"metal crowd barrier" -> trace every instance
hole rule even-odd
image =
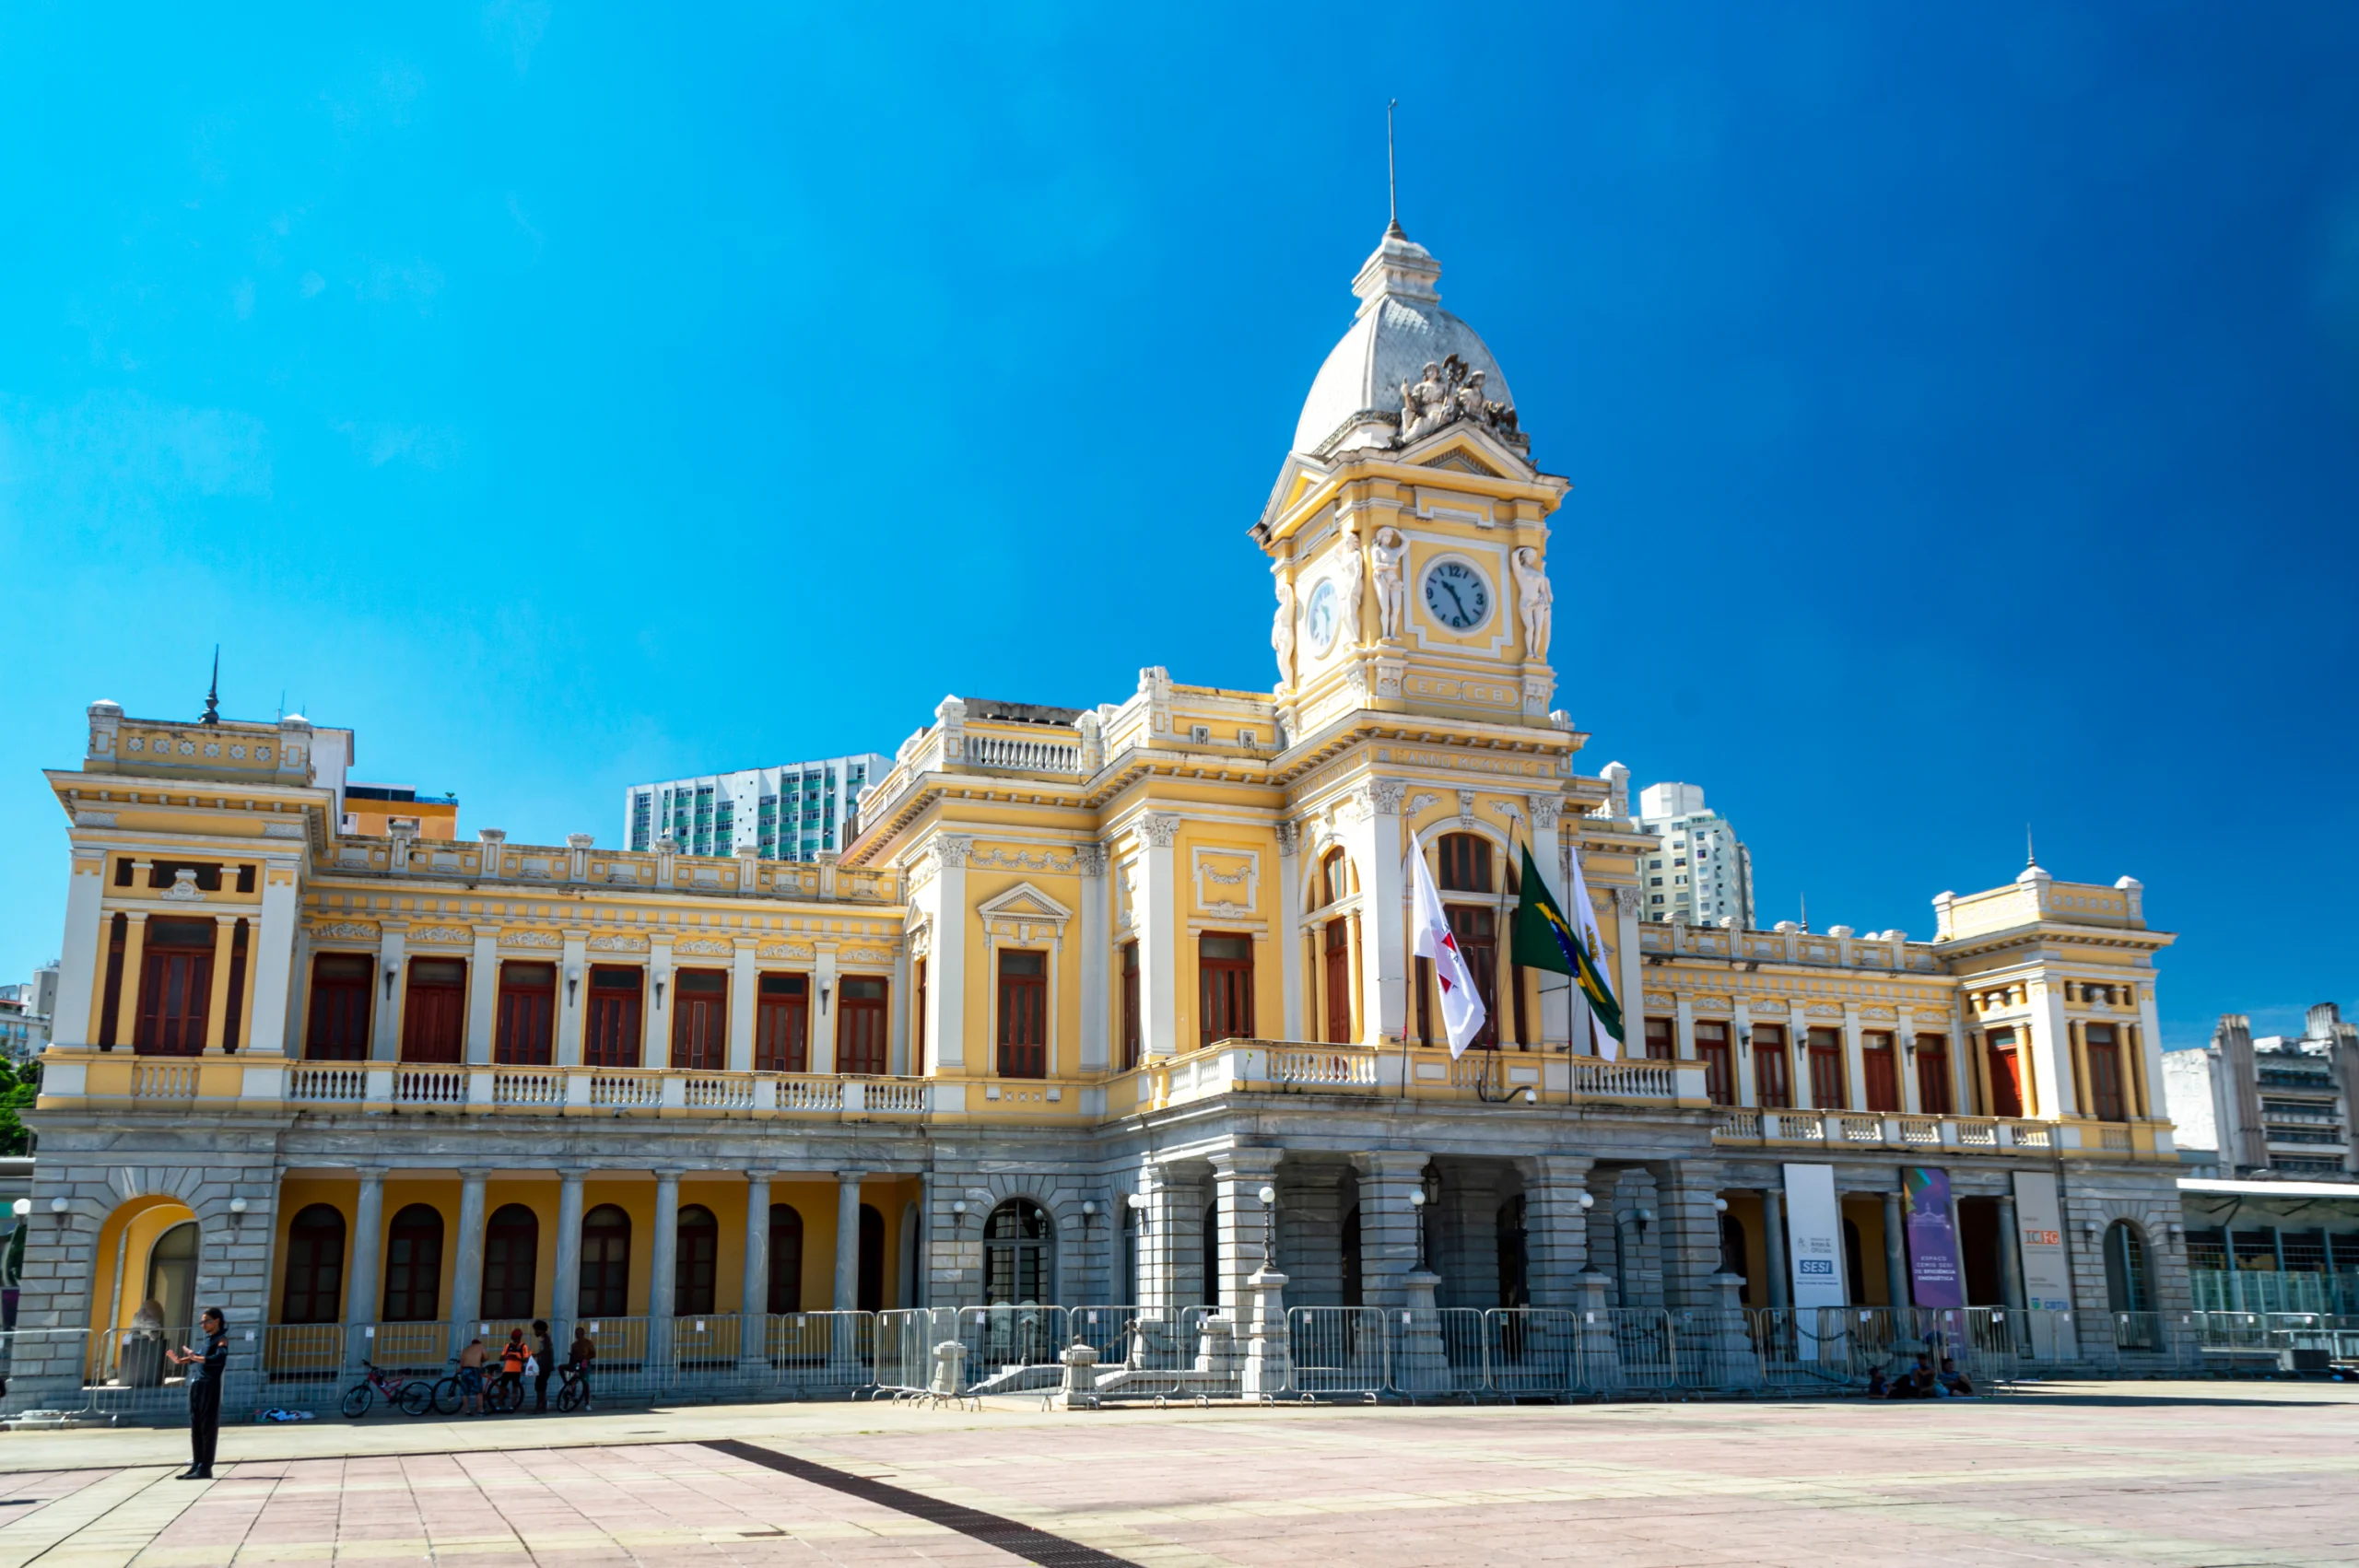
[[[2025,1377],[2320,1368],[2359,1363],[2359,1318],[2316,1313],[2107,1313],[1867,1307],[1737,1310],[1296,1307],[1285,1316],[1291,1371],[1284,1393],[1322,1398],[1567,1398],[1711,1394],[1829,1394],[1862,1390],[1876,1369],[1896,1376],[1924,1355],[1937,1370],[1950,1360],[1981,1390],[2000,1390]],[[1064,1382],[1063,1353],[1077,1342],[1095,1352],[1094,1391],[1106,1399],[1236,1396],[1249,1344],[1235,1319],[1222,1308],[1105,1305],[925,1308],[864,1312],[588,1318],[580,1325],[596,1349],[589,1387],[596,1403],[775,1399],[927,1389],[943,1342],[963,1348],[960,1396],[1046,1392]],[[438,1381],[452,1373],[452,1352],[480,1335],[493,1358],[517,1321],[268,1326],[226,1390],[225,1418],[241,1421],[258,1408],[334,1411],[364,1359],[401,1377]],[[162,1421],[185,1413],[185,1387],[140,1335],[22,1328],[0,1336],[0,1375],[12,1384],[5,1408]]]

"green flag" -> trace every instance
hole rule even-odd
[[[1575,856],[1574,894],[1579,922],[1577,929],[1550,895],[1528,845],[1522,848],[1521,886],[1513,924],[1511,950],[1514,963],[1570,976],[1582,990],[1600,1031],[1618,1042],[1625,1037],[1622,1012],[1602,969],[1603,948]],[[1600,1053],[1612,1058],[1619,1053],[1604,1047]]]

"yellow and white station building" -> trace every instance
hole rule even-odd
[[[867,789],[844,850],[812,863],[506,841],[347,804],[354,736],[315,724],[158,721],[95,703],[81,765],[48,774],[72,841],[61,985],[44,1075],[20,1328],[90,1329],[93,1363],[144,1310],[172,1324],[217,1303],[237,1329],[276,1324],[697,1316],[1015,1302],[1235,1305],[1270,1242],[1289,1305],[1768,1306],[1787,1300],[1786,1166],[1831,1166],[1843,1223],[1845,1299],[1906,1303],[1900,1199],[1910,1167],[1948,1173],[1970,1300],[2025,1304],[2015,1199],[2026,1175],[2057,1181],[2071,1304],[2086,1311],[2187,1305],[2171,1139],[2162,1106],[2154,955],[2138,883],[2066,883],[2036,867],[1991,891],[1935,897],[1931,935],[1695,927],[1641,919],[1642,832],[1620,767],[1583,770],[1587,736],[1560,707],[1548,564],[1569,482],[1536,467],[1504,373],[1475,333],[1438,305],[1438,264],[1394,226],[1356,275],[1357,315],[1320,371],[1250,539],[1276,585],[1269,690],[1219,690],[1144,669],[1135,689],[1089,710],[950,697]],[[1524,844],[1564,901],[1578,856],[1629,1024],[1622,1060],[1597,1055],[1587,1013],[1560,977],[1516,967],[1508,937]],[[1409,929],[1411,858],[1425,860],[1490,1004],[1487,1036],[1454,1060]]]

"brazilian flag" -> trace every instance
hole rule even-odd
[[[1584,921],[1584,930],[1576,930],[1549,893],[1528,845],[1523,847],[1520,891],[1513,921],[1511,952],[1514,964],[1564,974],[1575,979],[1601,1027],[1617,1040],[1626,1040],[1621,1011],[1601,967],[1602,955],[1593,920]]]

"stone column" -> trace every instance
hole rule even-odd
[[[465,1060],[472,1065],[489,1065],[494,1059],[497,1035],[499,964],[498,942],[499,928],[495,925],[474,925],[474,945],[469,975]]]
[[[1341,836],[1361,878],[1360,963],[1363,987],[1359,1011],[1363,1044],[1378,1046],[1388,1036],[1398,1038],[1407,1025],[1412,965],[1406,946],[1406,880],[1401,808],[1406,786],[1402,780],[1373,779],[1354,800]]]
[[[1787,1258],[1783,1214],[1783,1194],[1780,1188],[1770,1187],[1759,1190],[1763,1217],[1766,1270],[1768,1275],[1766,1294],[1768,1307],[1781,1311],[1790,1305],[1790,1283]]]
[[[217,1056],[235,1049],[237,1042],[225,1036],[229,1000],[229,975],[237,915],[217,913],[215,944],[206,1019],[205,1054]]]
[[[1897,1007],[1894,1031],[1894,1059],[1902,1109],[1905,1114],[1922,1114],[1923,1109],[1916,1059],[1916,1027],[1911,1008],[1904,1005]]]
[[[475,1334],[481,1308],[481,1285],[484,1265],[487,1169],[463,1168],[451,1304],[453,1340],[451,1353],[458,1353]]]
[[[1385,1151],[1354,1156],[1360,1174],[1359,1187],[1363,1270],[1362,1299],[1367,1305],[1397,1310],[1409,1305],[1409,1276],[1422,1272],[1419,1239],[1420,1211],[1411,1199],[1411,1192],[1420,1189],[1429,1157],[1426,1153]]]
[[[1846,1068],[1846,1109],[1865,1110],[1868,1105],[1864,1071],[1864,1047],[1862,1028],[1858,1004],[1847,1000],[1843,1005],[1843,1035]],[[1895,1034],[1893,1059],[1895,1074],[1900,1071],[1902,1063]]]
[[[1753,1059],[1752,1024],[1749,1007],[1740,995],[1734,1001],[1730,1027],[1730,1071],[1735,1081],[1732,1085],[1738,1107],[1755,1107],[1758,1105]],[[1742,932],[1731,931],[1731,956],[1741,954],[1743,947]]]
[[[859,1258],[860,1185],[864,1173],[858,1170],[838,1171],[839,1197],[832,1308],[839,1312],[856,1311]]]
[[[581,1059],[587,1001],[587,930],[564,930],[562,954],[557,968],[557,1022],[555,1046],[555,1064],[561,1066],[580,1066]]]
[[[552,1337],[561,1354],[569,1344],[572,1327],[579,1315],[584,1169],[578,1166],[559,1169],[560,1188],[555,1253],[555,1278],[552,1282]]]
[[[1281,971],[1283,1038],[1302,1041],[1314,1037],[1304,1031],[1304,946],[1306,932],[1302,922],[1301,862],[1301,830],[1298,824],[1281,820],[1275,826],[1279,857],[1277,888],[1279,914],[1277,925]]]
[[[1690,1061],[1697,1059],[1692,997],[1684,993],[1676,994],[1674,1004],[1675,1055],[1678,1060]]]
[[[1079,1065],[1084,1074],[1103,1073],[1109,1066],[1112,1023],[1110,990],[1111,951],[1106,849],[1094,842],[1077,847],[1074,853],[1079,877],[1080,998]]]
[[[1250,1301],[1247,1279],[1263,1267],[1264,1240],[1268,1235],[1269,1214],[1258,1197],[1261,1186],[1274,1184],[1282,1150],[1244,1146],[1212,1154],[1214,1200],[1219,1229],[1220,1304],[1241,1331],[1245,1327]]]
[[[1614,962],[1617,967],[1616,994],[1621,1004],[1626,1038],[1621,1044],[1620,1056],[1625,1059],[1644,1055],[1644,1004],[1643,959],[1639,931],[1639,894],[1636,888],[1618,886],[1610,889],[1615,929]]]
[[[822,941],[814,943],[815,955],[811,1003],[811,1035],[808,1051],[811,1071],[818,1075],[837,1072],[837,1024],[839,1001],[839,982],[837,967],[838,943]]]
[[[374,1024],[370,1059],[376,1062],[393,1062],[399,1059],[401,1016],[405,1000],[405,922],[381,923],[381,945],[371,981]]]
[[[1583,1277],[1589,1274],[1587,1186],[1594,1162],[1586,1156],[1551,1154],[1519,1161],[1524,1181],[1528,1281],[1533,1308],[1572,1309],[1583,1305]]]
[[[2025,1308],[2025,1292],[2020,1248],[2021,1234],[2017,1219],[2015,1200],[2011,1192],[1998,1198],[1998,1215],[2000,1235],[2003,1303],[2010,1315],[2020,1314]]]
[[[2078,1115],[2071,1040],[2064,1010],[2064,987],[2060,979],[2034,980],[2028,987],[2029,1010],[2018,1032],[2018,1044],[2034,1103],[2025,1107],[2027,1115],[2048,1119]]]
[[[1247,1337],[1239,1389],[1246,1399],[1273,1398],[1285,1391],[1291,1381],[1291,1347],[1283,1293],[1288,1277],[1273,1269],[1258,1268],[1246,1279],[1247,1306],[1242,1316]]]
[[[660,932],[651,935],[648,977],[649,1008],[641,1051],[641,1062],[650,1069],[669,1069],[672,1034],[671,1020],[675,1000],[674,980],[675,973],[674,935]]]
[[[350,1362],[374,1358],[374,1346],[359,1330],[378,1321],[381,1307],[379,1281],[382,1246],[382,1183],[386,1166],[363,1165],[358,1168],[358,1183],[350,1242],[351,1257],[346,1283],[344,1319],[348,1328],[346,1354]]]
[[[1200,1182],[1193,1176],[1178,1172],[1169,1164],[1149,1164],[1140,1169],[1137,1192],[1145,1199],[1139,1233],[1140,1278],[1137,1305],[1171,1313],[1203,1303],[1204,1282],[1200,1280],[1202,1227]]]
[[[649,1359],[654,1387],[660,1389],[668,1376],[675,1296],[679,1169],[660,1169],[655,1172],[656,1192],[647,1308]]]
[[[911,904],[932,925],[927,965],[926,1017],[921,1025],[929,1062],[911,1065],[913,1073],[927,1073],[931,1068],[956,1070],[965,1066],[964,1026],[967,994],[965,969],[970,917],[964,886],[972,838],[964,835],[936,834],[926,847],[921,860],[910,869],[913,881],[931,866],[933,876],[911,889]]]
[[[729,1030],[725,1059],[728,1070],[733,1072],[750,1072],[753,1065],[758,985],[757,964],[757,938],[750,936],[734,937],[730,993]]]
[[[1910,1280],[1907,1261],[1903,1194],[1897,1190],[1887,1190],[1883,1194],[1884,1237],[1884,1253],[1889,1304],[1896,1311],[1911,1305]]]
[[[73,846],[58,987],[52,1015],[51,1043],[76,1048],[95,1043],[97,1032],[93,1026],[98,999],[101,994],[106,940],[103,905],[107,851],[97,846]]]
[[[767,1324],[769,1297],[769,1211],[770,1206],[771,1176],[768,1170],[755,1169],[747,1171],[748,1191],[743,1257],[739,1333],[741,1364],[766,1366],[769,1359]]]
[[[142,910],[127,910],[127,930],[113,1035],[115,1048],[128,1051],[135,1048],[141,973],[143,966],[146,915]],[[135,883],[144,883],[147,879],[144,871],[135,878]]]
[[[293,959],[299,927],[299,877],[302,860],[299,854],[265,855],[259,869],[263,896],[260,915],[251,927],[249,957],[254,1000],[246,1049],[255,1053],[288,1053],[291,1030],[298,1023],[289,1005],[295,980]]]
[[[1654,1177],[1658,1254],[1661,1258],[1666,1306],[1675,1309],[1719,1309],[1724,1305],[1718,1195],[1721,1168],[1716,1161],[1681,1159],[1649,1163],[1647,1168]]]
[[[1178,980],[1178,928],[1181,914],[1180,893],[1174,864],[1176,837],[1181,820],[1177,813],[1147,812],[1141,815],[1137,837],[1140,847],[1133,910],[1139,944],[1143,1059],[1166,1059],[1190,1048],[1180,1024]]]

